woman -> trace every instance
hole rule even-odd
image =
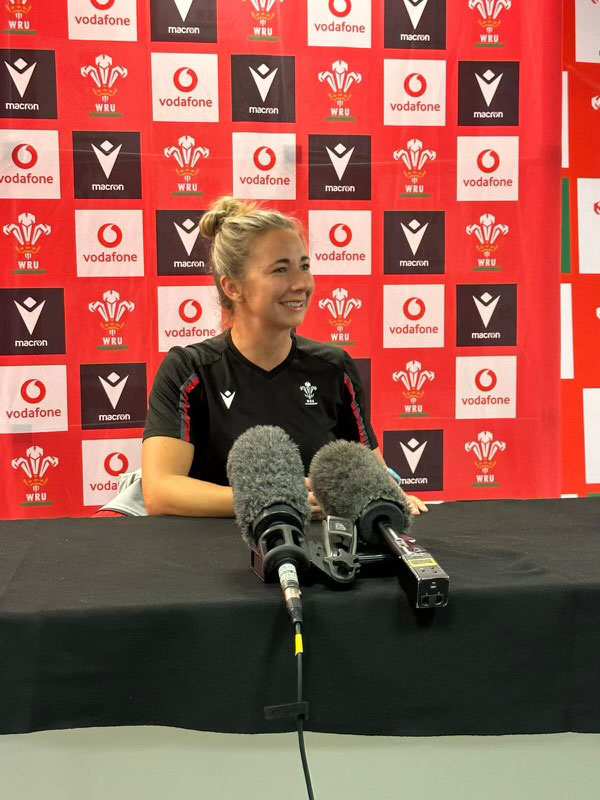
[[[158,370],[151,393],[142,450],[142,487],[147,513],[198,516],[233,516],[232,490],[227,484],[225,466],[228,452],[235,439],[249,427],[261,424],[280,425],[298,445],[307,472],[312,456],[322,445],[339,437],[363,442],[383,462],[375,437],[364,412],[363,390],[351,359],[343,350],[295,336],[294,329],[303,322],[315,286],[299,222],[276,211],[261,209],[233,198],[220,198],[199,222],[202,234],[213,239],[212,260],[214,278],[222,305],[230,320],[230,327],[214,338],[187,347],[171,349]],[[409,500],[413,514],[427,508],[413,496]],[[311,492],[310,499],[313,512],[319,509]]]

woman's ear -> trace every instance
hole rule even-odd
[[[220,279],[220,285],[223,292],[232,302],[237,303],[242,302],[242,292],[240,283],[226,276],[222,276]]]

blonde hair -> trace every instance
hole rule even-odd
[[[233,302],[224,292],[221,286],[221,277],[225,276],[236,281],[242,281],[244,277],[245,264],[250,255],[255,237],[266,233],[273,229],[288,229],[297,231],[302,237],[301,223],[296,219],[273,209],[263,209],[255,203],[250,203],[231,197],[222,197],[214,202],[208,211],[201,217],[199,225],[200,231],[204,236],[213,240],[211,252],[212,272],[219,295],[220,302],[225,311],[232,313],[234,308]]]

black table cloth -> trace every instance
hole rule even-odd
[[[262,584],[249,568],[249,554],[232,520],[160,518],[72,519],[0,523],[0,733],[93,726],[160,725],[225,732],[254,733],[293,730],[293,721],[264,721],[263,706],[295,701],[293,634],[278,586]],[[414,611],[395,576],[359,578],[350,590],[333,590],[318,581],[304,588],[305,696],[311,706],[307,730],[341,733],[401,735],[508,734],[571,731],[600,733],[600,498],[459,503],[436,505],[414,522],[413,535],[428,547],[450,576],[450,605],[432,612]]]

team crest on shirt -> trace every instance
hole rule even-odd
[[[314,395],[317,390],[317,387],[313,385],[307,380],[304,384],[299,387],[304,395],[305,399],[305,406],[315,406],[319,403],[314,399]]]

